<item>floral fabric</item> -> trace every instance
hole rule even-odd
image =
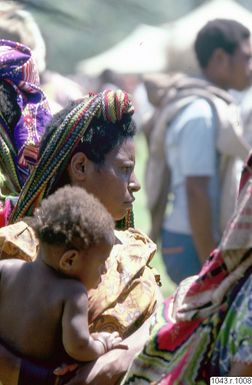
[[[0,81],[9,84],[12,88],[16,96],[17,105],[20,110],[21,115],[15,127],[9,127],[0,112],[0,126],[1,140],[0,163],[1,167],[6,175],[11,178],[11,182],[18,193],[29,174],[29,165],[35,163],[38,155],[38,145],[46,125],[51,118],[51,115],[47,99],[39,86],[39,76],[38,71],[29,48],[20,43],[15,42],[2,39],[0,42]],[[6,163],[5,157],[13,162],[13,166],[14,170],[11,169],[12,163]]]
[[[89,312],[91,331],[106,331],[110,332],[117,330],[121,336],[126,337],[134,331],[148,318],[152,315],[156,305],[157,293],[157,283],[159,277],[149,264],[157,248],[152,241],[140,232],[134,229],[130,229],[126,231],[116,231],[116,236],[121,242],[114,246],[110,257],[107,263],[108,274],[104,275],[101,283],[97,289],[90,292],[89,299]]]
[[[12,209],[13,203],[9,195],[19,196],[21,189],[37,159],[40,140],[46,125],[51,120],[51,115],[48,103],[46,98],[39,86],[39,78],[38,71],[34,62],[29,48],[19,43],[2,39],[0,42],[0,83],[3,88],[8,86],[12,90],[11,95],[7,97],[0,112],[0,175],[1,179],[0,204],[0,227],[6,225]],[[8,122],[6,118],[7,113],[10,117],[13,113],[12,108],[18,116],[18,121]],[[3,187],[3,180],[7,181],[8,191]],[[11,104],[9,99],[13,99]]]
[[[226,315],[217,337],[213,354],[211,365],[218,369],[215,374],[221,376],[225,376],[230,372],[232,362],[241,362],[251,364],[252,362],[252,282],[252,277],[250,276],[239,291],[236,297],[232,302]]]

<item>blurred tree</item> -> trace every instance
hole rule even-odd
[[[48,68],[63,73],[73,73],[76,65],[79,60],[96,55],[101,52],[109,48],[127,36],[138,24],[143,23],[154,25],[159,25],[173,20],[186,14],[196,7],[209,0],[182,0],[178,1],[168,0],[160,0],[156,1],[150,0],[56,0],[17,0],[21,3],[31,12],[38,23],[46,40],[48,55]],[[252,8],[252,4],[251,0],[240,0],[239,2],[245,6]]]
[[[116,0],[54,0],[54,3],[49,0],[18,0],[27,10],[31,12],[38,23],[46,40],[48,55],[47,59],[48,63],[48,68],[64,73],[70,73],[74,72],[75,65],[80,60],[97,54],[111,47],[129,34],[138,24],[143,23],[154,25],[158,25],[177,18],[185,14],[195,6],[195,0],[181,0],[177,3],[172,0],[160,0],[156,2],[152,0]],[[198,0],[197,3],[203,3],[205,0]]]

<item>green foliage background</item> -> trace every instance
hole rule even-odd
[[[134,205],[135,223],[135,227],[141,230],[146,233],[148,233],[150,226],[150,220],[148,211],[146,207],[146,196],[144,182],[144,172],[147,156],[147,148],[144,136],[142,133],[138,133],[136,139],[136,175],[140,182],[142,187],[140,191],[135,195],[136,200]],[[158,245],[157,252],[153,260],[152,265],[154,267],[159,271],[161,278],[162,285],[161,290],[165,297],[173,292],[176,286],[170,279],[167,275],[164,266],[161,256],[160,245]]]

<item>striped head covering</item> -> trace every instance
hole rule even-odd
[[[29,177],[20,195],[16,206],[11,218],[12,223],[23,217],[28,215],[32,215],[35,207],[37,207],[42,199],[50,194],[50,190],[56,178],[58,179],[65,169],[75,148],[82,139],[87,129],[92,122],[93,118],[97,118],[114,123],[121,121],[123,117],[132,115],[134,110],[130,100],[128,94],[120,90],[114,91],[106,90],[97,94],[90,94],[82,99],[79,104],[68,113],[63,121],[54,131],[49,138],[39,157],[39,161]],[[133,224],[133,219],[131,211],[128,216],[119,225],[119,227],[128,227]]]
[[[39,77],[36,65],[32,57],[30,49],[20,43],[2,39],[0,42],[0,83],[4,84],[12,89],[16,99],[16,105],[19,110],[19,119],[13,128],[9,125],[2,111],[0,111],[0,167],[3,174],[8,178],[13,193],[18,195],[22,187],[30,172],[31,165],[35,164],[38,154],[38,146],[45,127],[51,118],[51,114],[49,108],[47,100],[39,86]]]

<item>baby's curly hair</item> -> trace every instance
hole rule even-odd
[[[40,207],[36,209],[32,221],[32,225],[40,241],[52,245],[63,245],[67,248],[78,247],[85,249],[98,244],[109,237],[114,228],[114,222],[111,216],[97,198],[86,192],[83,188],[77,187],[66,186],[61,188],[47,198],[43,200]]]

